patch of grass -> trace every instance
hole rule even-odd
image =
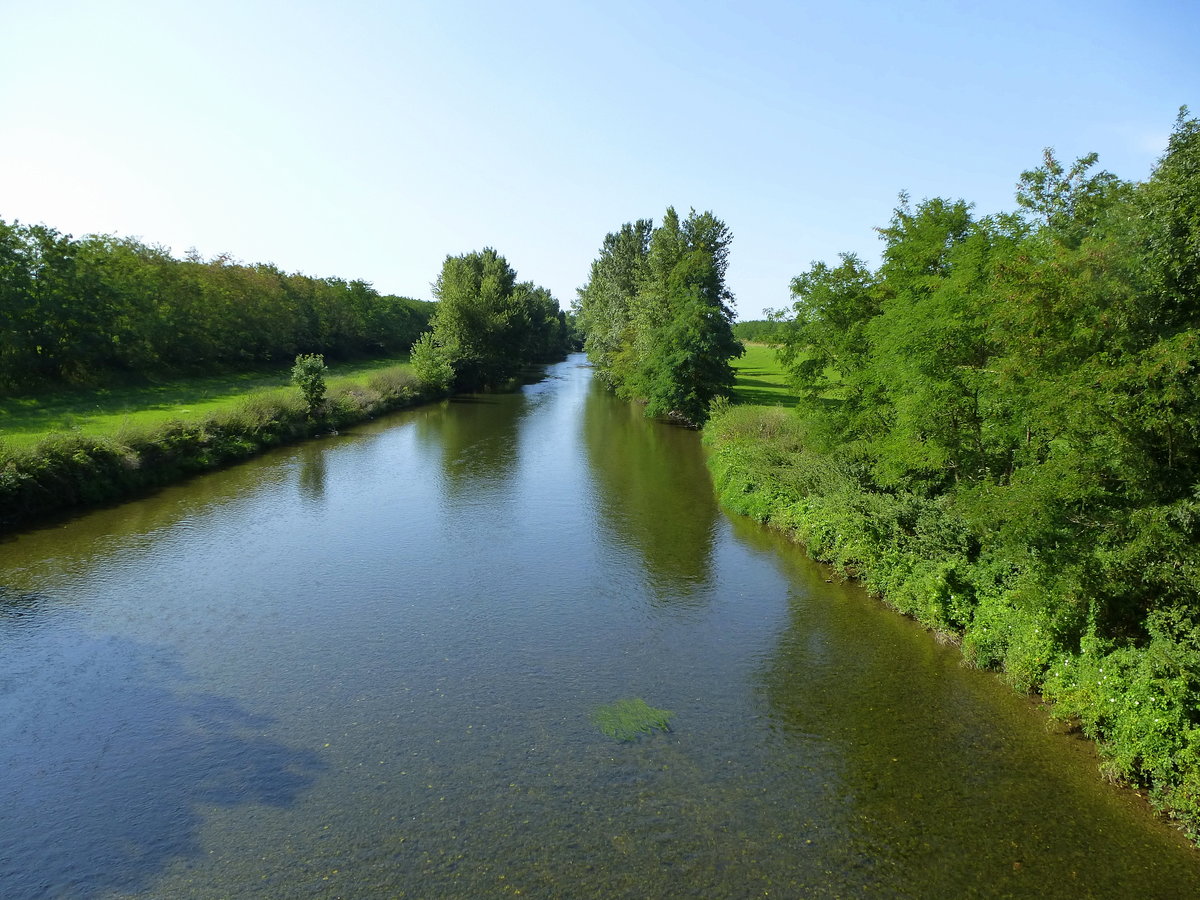
[[[733,361],[733,367],[735,371],[734,398],[740,403],[764,406],[795,406],[798,399],[788,383],[782,367],[776,358],[775,347],[765,344],[745,343],[745,355]]]
[[[170,422],[192,422],[235,413],[250,394],[280,402],[297,391],[290,386],[290,363],[274,367],[238,373],[163,380],[146,380],[92,389],[76,389],[0,398],[0,438],[9,450],[29,449],[52,434],[116,437],[131,429],[156,429]],[[330,365],[327,383],[331,392],[398,366],[408,367],[408,355]]]
[[[421,383],[407,366],[369,367],[361,382],[345,376],[336,381],[317,414],[310,410],[297,389],[275,389],[233,398],[231,405],[207,416],[184,419],[178,415],[154,427],[122,417],[113,434],[53,433],[28,447],[12,448],[0,439],[0,532],[19,527],[58,511],[120,500],[188,476],[243,459],[263,449],[341,427],[445,395]]]
[[[593,721],[603,734],[620,741],[632,741],[642,734],[650,734],[655,730],[670,731],[669,723],[674,714],[670,711],[651,707],[642,698],[626,698],[598,707],[592,714]]]

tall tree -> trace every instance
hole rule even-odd
[[[671,416],[691,424],[703,424],[713,398],[727,393],[734,380],[730,360],[743,351],[732,331],[732,298],[725,281],[731,235],[726,225],[710,213],[693,211],[682,221],[673,208],[668,208],[658,228],[643,219],[607,236],[588,283],[581,289],[577,307],[588,353],[599,374],[622,397],[645,401],[649,415]]]
[[[525,364],[546,361],[565,352],[567,336],[565,322],[551,293],[528,282],[518,283],[516,273],[507,260],[491,247],[483,250],[446,258],[433,290],[440,303],[432,323],[432,334],[421,350],[422,360],[449,364],[454,370],[454,389],[471,390],[498,386],[513,378]]]

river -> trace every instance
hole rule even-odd
[[[269,454],[125,505],[80,515],[0,542],[0,897],[215,897],[1162,897],[1200,897],[1200,857],[1137,796],[1102,782],[1092,746],[1051,726],[1045,712],[957,655],[764,529],[718,510],[696,433],[653,422],[602,391],[576,355],[515,395],[462,397]],[[600,706],[631,697],[672,712],[670,728],[624,742],[603,734],[592,717]]]

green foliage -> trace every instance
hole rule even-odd
[[[440,303],[432,324],[432,335],[413,349],[413,361],[423,379],[432,386],[448,384],[447,375],[457,390],[475,390],[505,386],[525,366],[562,357],[573,340],[566,318],[549,291],[528,282],[517,282],[515,269],[491,247],[481,251],[447,257],[433,290]]]
[[[687,424],[703,424],[713,399],[728,395],[734,379],[730,361],[744,350],[733,334],[732,296],[724,284],[731,236],[726,225],[711,214],[691,212],[681,223],[674,209],[669,207],[658,229],[645,219],[607,235],[586,285],[580,290],[577,305],[579,323],[586,336],[584,345],[600,377],[612,386],[619,396],[645,402],[648,415],[671,417]]]
[[[326,390],[325,378],[327,371],[323,355],[317,354],[303,354],[296,357],[291,373],[292,383],[298,387],[304,400],[309,416],[316,415],[324,403]]]
[[[598,707],[592,714],[593,721],[603,734],[623,742],[633,741],[642,734],[651,734],[654,730],[670,731],[669,723],[674,714],[670,711],[651,707],[642,698],[626,698]]]
[[[432,332],[427,332],[421,336],[413,346],[411,353],[412,366],[417,377],[427,389],[436,394],[443,394],[449,391],[454,382],[455,372],[448,352],[436,342]]]
[[[780,358],[800,396],[795,411],[723,409],[706,430],[715,482],[726,506],[780,527],[908,615],[958,642],[972,663],[997,667],[1016,689],[1042,692],[1099,744],[1109,774],[1147,787],[1156,803],[1200,834],[1200,377],[1200,123],[1184,114],[1149,181],[1132,185],[1103,172],[1093,174],[1094,154],[1065,169],[1048,150],[1042,167],[1022,174],[1017,201],[1027,214],[974,218],[967,203],[934,198],[912,206],[904,196],[883,236],[882,264],[874,272],[848,253],[834,266],[818,263],[793,281],[793,306],[778,315]]]
[[[752,343],[770,344],[775,342],[778,334],[783,329],[779,322],[768,319],[762,320],[750,320],[735,322],[732,327],[734,337],[743,342]]]
[[[430,303],[379,294],[366,282],[323,279],[283,272],[268,264],[240,264],[223,255],[207,262],[193,254],[182,260],[132,239],[98,235],[76,239],[43,225],[0,222],[0,358],[0,388],[13,389],[111,381],[125,372],[154,373],[242,370],[255,365],[292,359],[297,353],[316,352],[342,359],[404,352],[427,326],[433,309]]]
[[[235,406],[210,416],[173,420],[151,427],[126,427],[110,435],[76,433],[51,435],[31,447],[13,450],[0,443],[0,531],[19,527],[62,510],[120,500],[189,475],[242,459],[259,450],[312,435],[330,424],[339,427],[414,404],[428,396],[405,366],[374,371],[366,382],[343,378],[331,384],[327,415],[320,422],[313,419],[305,402],[292,391],[277,390],[250,394]]]

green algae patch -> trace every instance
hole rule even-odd
[[[641,734],[649,734],[656,730],[670,731],[669,723],[674,713],[668,710],[651,707],[642,698],[626,698],[599,707],[592,713],[592,720],[602,733],[619,741],[633,741]]]

